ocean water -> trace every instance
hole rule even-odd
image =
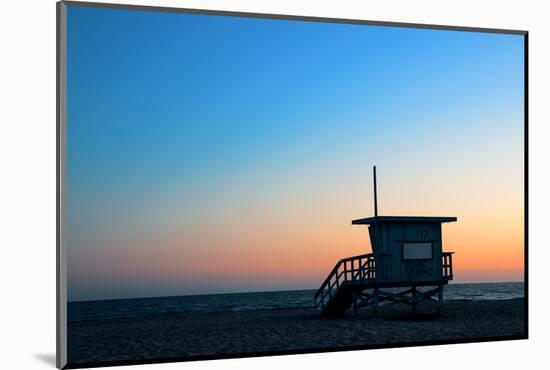
[[[260,309],[299,308],[313,307],[313,296],[317,290],[298,290],[292,291],[241,293],[166,297],[109,300],[68,302],[68,321],[75,321],[96,320],[120,318],[134,318],[161,315],[188,313],[242,311]],[[451,284],[445,287],[445,300],[498,300],[524,297],[524,284],[520,282],[508,283]]]

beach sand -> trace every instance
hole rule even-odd
[[[375,347],[387,345],[441,341],[450,341],[524,336],[524,299],[518,299],[495,301],[450,301],[445,304],[442,316],[434,315],[432,306],[419,306],[417,315],[411,316],[410,308],[405,306],[384,307],[377,317],[372,311],[366,310],[336,318],[322,318],[311,308],[264,310],[236,312],[179,314],[158,316],[145,318],[100,320],[68,323],[68,357],[70,365],[146,361],[192,358],[207,356],[243,355],[254,353],[274,352],[278,353],[308,351],[320,349],[366,346]]]

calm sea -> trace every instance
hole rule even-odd
[[[68,321],[76,321],[121,318],[133,318],[158,315],[186,313],[242,311],[260,309],[266,309],[312,307],[315,290],[297,290],[296,291],[262,292],[165,297],[90,301],[76,302],[68,302]],[[451,284],[445,288],[445,300],[498,300],[524,297],[524,284],[520,282],[510,283]]]

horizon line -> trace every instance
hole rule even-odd
[[[315,291],[320,288],[309,288],[307,289],[284,289],[280,290],[258,291],[254,290],[250,291],[234,292],[229,292],[188,294],[181,294],[162,296],[142,296],[138,297],[116,298],[87,299],[67,300],[67,303],[73,303],[94,302],[103,301],[130,300],[137,299],[155,299],[164,298],[187,297],[209,296],[216,295],[250,294],[269,293],[296,292],[294,291]],[[449,282],[449,285],[462,285],[485,284],[498,284],[521,283],[525,283],[524,279],[515,281],[497,281],[475,282],[465,282],[455,283]]]

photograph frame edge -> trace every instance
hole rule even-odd
[[[74,0],[62,0],[61,2],[68,6],[92,8],[102,8],[124,10],[131,10],[157,12],[178,13],[204,15],[242,17],[249,18],[300,21],[324,23],[349,24],[377,26],[421,29],[489,33],[519,35],[526,35],[528,30],[492,28],[468,26],[447,25],[392,21],[383,21],[359,19],[316,16],[308,16],[288,14],[272,13],[266,13],[212,9],[196,8],[186,8],[162,6],[145,5],[114,3],[89,2]]]
[[[60,369],[65,368],[67,364],[67,312],[66,308],[67,294],[67,262],[64,239],[64,213],[65,199],[66,143],[65,139],[66,129],[66,98],[67,65],[66,61],[67,41],[67,4],[63,1],[58,1],[56,5],[56,304],[56,367]]]
[[[354,19],[247,12],[128,4],[118,4],[95,2],[67,1],[62,0],[56,3],[56,304],[56,367],[60,369],[166,363],[245,358],[322,353],[390,348],[420,347],[430,345],[441,345],[492,342],[529,339],[529,306],[528,289],[529,271],[528,267],[529,195],[529,129],[528,113],[529,109],[528,58],[528,30],[482,28],[445,25],[378,21]],[[524,212],[524,335],[489,338],[474,338],[448,341],[444,340],[429,341],[410,344],[398,343],[379,346],[353,346],[342,348],[327,348],[304,350],[277,351],[266,353],[261,352],[215,356],[203,356],[149,360],[111,361],[73,365],[67,363],[67,256],[64,229],[66,199],[67,99],[67,10],[69,6],[95,8],[99,8],[208,15],[280,20],[304,21],[324,23],[349,24],[422,29],[518,35],[524,38]]]

